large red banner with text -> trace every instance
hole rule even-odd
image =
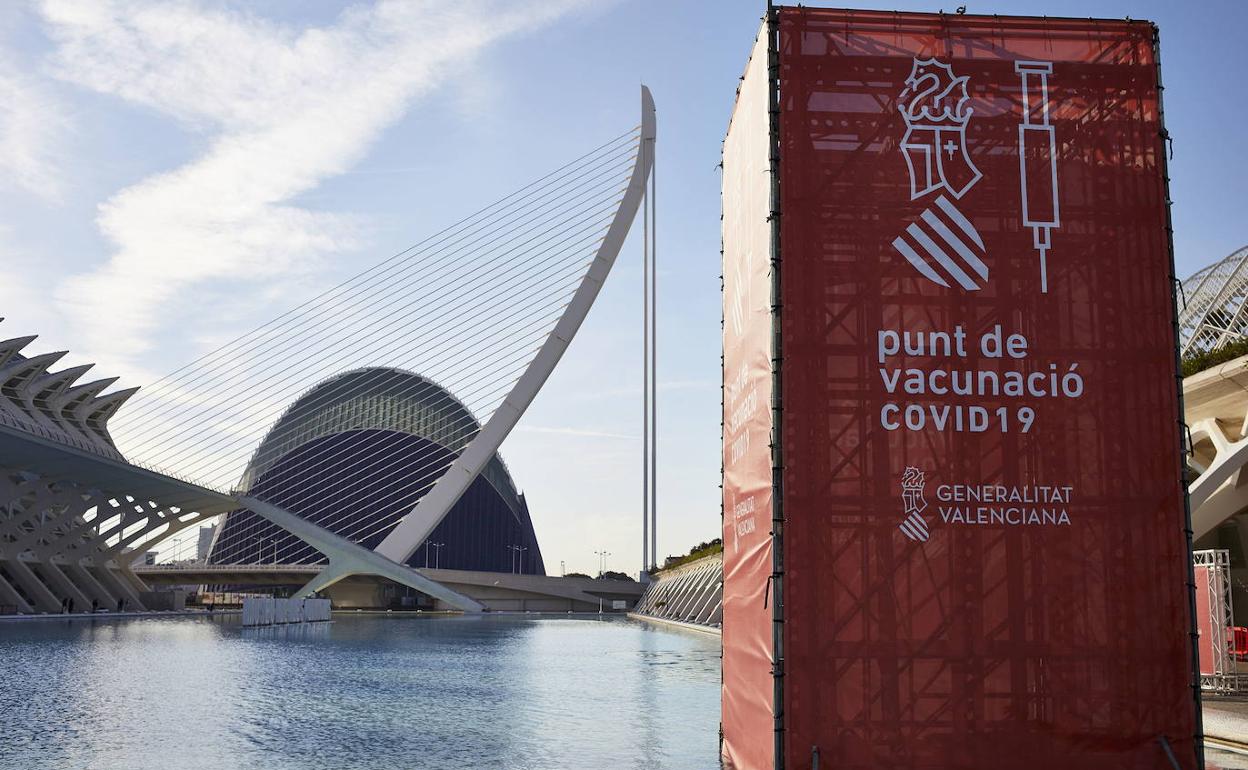
[[[1197,764],[1184,500],[1182,488],[1172,286],[1154,27],[1145,22],[1023,19],[785,8],[780,11],[782,341],[785,550],[785,768],[871,768],[1070,770],[1156,769]]]
[[[724,301],[723,478],[723,688],[722,692],[723,760],[727,770],[759,770],[773,767],[774,708],[772,616],[768,583],[772,572],[772,443],[771,286],[770,163],[768,151],[768,116],[767,39],[760,34],[743,77],[723,151],[723,297]]]

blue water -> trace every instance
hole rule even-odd
[[[717,637],[661,629],[618,618],[347,616],[330,624],[243,630],[235,619],[177,618],[128,620],[25,621],[0,623],[0,768],[146,770],[333,768],[510,768],[539,770],[692,769],[717,767],[720,656]]]

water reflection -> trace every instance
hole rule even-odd
[[[605,768],[711,768],[716,766],[719,688],[719,640],[694,634],[668,632],[618,619],[411,617],[363,616],[303,627],[243,629],[236,622],[189,619],[0,623],[0,711],[6,724],[0,734],[0,768],[298,768]]]

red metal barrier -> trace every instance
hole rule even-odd
[[[1239,626],[1235,626],[1230,629],[1231,649],[1233,657],[1237,660],[1248,660],[1248,628]]]

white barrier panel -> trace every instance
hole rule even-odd
[[[263,597],[244,597],[242,618],[244,626],[262,626],[280,624],[329,621],[331,616],[331,603],[329,599],[294,599]]]
[[[304,599],[305,613],[305,619],[309,621],[320,622],[330,621],[331,617],[331,601],[328,599]]]

